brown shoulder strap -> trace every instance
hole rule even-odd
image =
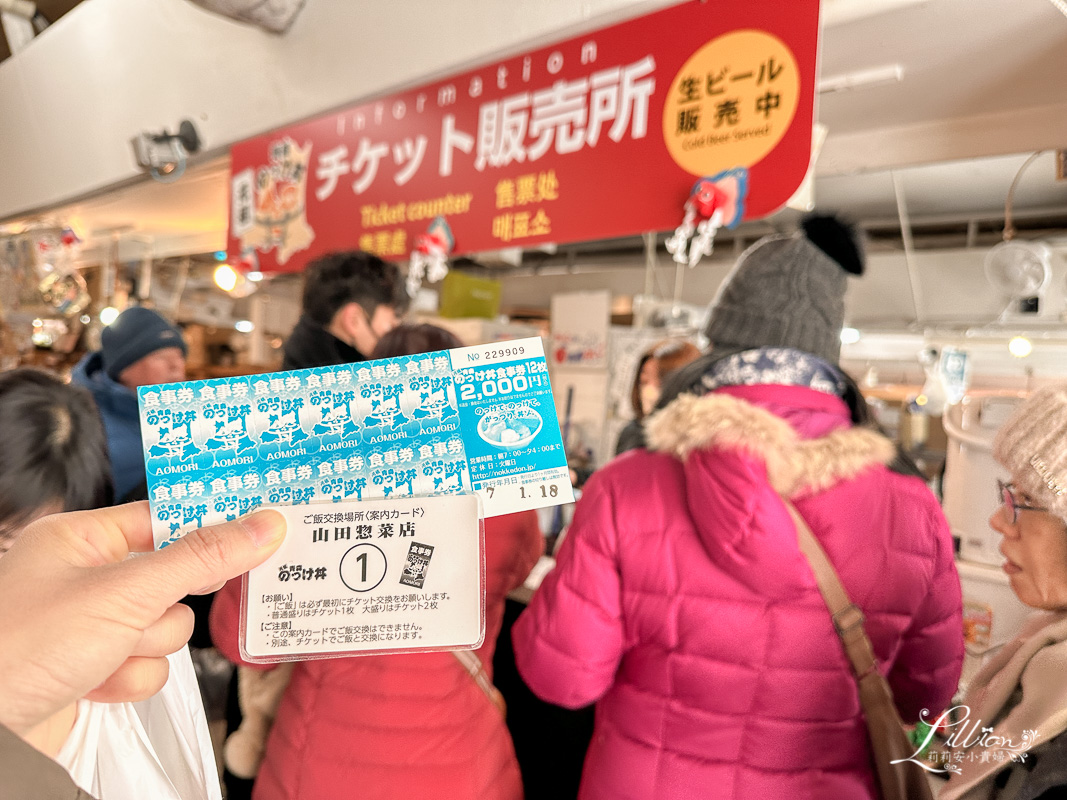
[[[813,570],[819,590],[831,614],[833,622],[857,678],[862,678],[876,669],[877,665],[872,646],[864,628],[865,619],[861,610],[851,602],[824,550],[793,504],[783,496],[783,501],[796,526],[800,550],[807,558]]]

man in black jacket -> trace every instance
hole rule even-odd
[[[302,303],[302,316],[284,346],[283,370],[302,369],[368,360],[379,338],[398,325],[409,301],[398,267],[364,251],[346,251],[326,255],[312,262],[307,269]]]

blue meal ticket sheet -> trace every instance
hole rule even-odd
[[[137,390],[155,544],[160,548],[192,529],[236,518],[262,505],[289,505],[456,493],[474,490],[481,495],[485,517],[574,501],[541,339],[533,338],[424,354],[304,370],[143,387]]]

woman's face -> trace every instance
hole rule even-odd
[[[1000,550],[1007,560],[1002,568],[1010,579],[1012,589],[1023,603],[1031,607],[1050,611],[1067,609],[1067,523],[1047,511],[1017,509],[1015,523],[1007,503],[1003,503],[990,518],[990,526],[1003,536]],[[1041,505],[1021,490],[1012,488],[1016,504],[1031,506]]]

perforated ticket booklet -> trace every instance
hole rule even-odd
[[[304,370],[143,387],[138,390],[141,428],[156,547],[162,547],[192,529],[236,518],[260,507],[335,503],[477,492],[486,517],[574,501],[541,339],[532,338],[417,355]]]

